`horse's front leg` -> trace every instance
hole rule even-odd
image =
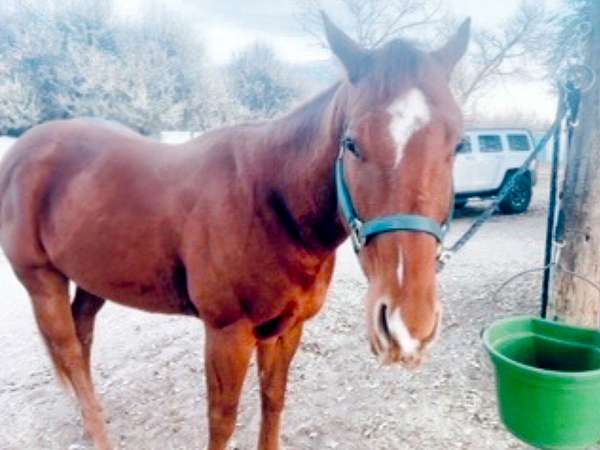
[[[233,433],[235,426],[239,398],[249,363],[256,341],[250,326],[244,323],[239,323],[220,330],[206,326],[206,337],[205,362],[208,396],[209,436],[208,450],[224,450],[228,441]]]
[[[258,343],[258,364],[261,389],[262,421],[258,446],[259,450],[279,450],[279,433],[281,413],[283,409],[289,366],[299,344],[302,333],[302,323],[299,323],[279,337],[263,341]]]

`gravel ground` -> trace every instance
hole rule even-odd
[[[306,328],[303,343],[292,368],[282,440],[286,449],[527,449],[507,433],[497,419],[492,371],[479,339],[480,329],[495,319],[516,314],[537,312],[539,275],[527,275],[493,300],[492,293],[509,275],[542,264],[547,177],[541,177],[529,212],[518,216],[495,216],[460,254],[456,256],[440,277],[445,312],[442,334],[429,363],[417,372],[379,367],[367,346],[362,298],[367,286],[348,245],[341,247],[334,283],[325,309]],[[97,387],[103,397],[113,441],[122,449],[198,449],[206,446],[206,393],[203,376],[203,331],[197,319],[152,315],[110,304],[99,313],[94,350],[94,368]],[[82,423],[74,400],[58,386],[34,324],[29,301],[4,260],[0,260],[0,280],[3,297],[0,303],[0,450],[92,448],[82,434]],[[254,449],[260,414],[255,369],[246,383],[232,449]],[[451,240],[464,230],[485,204],[477,203],[461,212],[454,222]]]

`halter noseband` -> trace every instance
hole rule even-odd
[[[394,232],[407,231],[427,233],[432,236],[441,244],[448,227],[448,221],[441,225],[426,216],[415,214],[395,214],[376,218],[366,221],[361,220],[357,212],[347,185],[344,173],[343,157],[345,150],[343,142],[340,147],[340,151],[335,162],[335,182],[338,205],[341,213],[349,229],[354,251],[358,254],[363,247],[367,245],[370,238],[380,234]]]

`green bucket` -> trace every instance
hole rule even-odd
[[[533,446],[545,449],[582,449],[600,442],[600,331],[579,328],[531,317],[518,317],[497,321],[483,332],[483,341],[495,367],[499,410],[502,421],[515,436]]]

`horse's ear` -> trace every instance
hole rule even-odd
[[[470,35],[470,29],[471,19],[467,18],[461,25],[458,30],[443,47],[433,52],[432,54],[442,65],[446,69],[448,76],[450,75],[456,65],[466,52],[468,46]]]
[[[346,34],[335,25],[329,18],[325,12],[320,11],[323,20],[327,41],[331,50],[342,63],[347,73],[349,80],[353,83],[359,80],[366,71],[369,64],[369,52],[356,43]]]

